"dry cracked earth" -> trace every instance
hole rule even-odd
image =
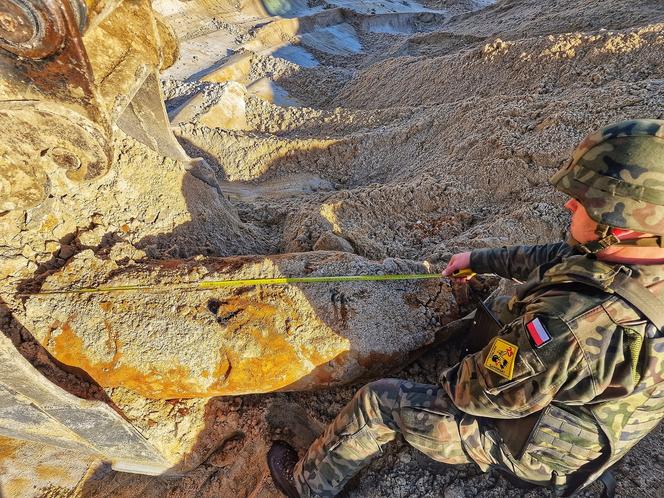
[[[115,164],[106,177],[66,192],[55,184],[47,202],[33,211],[0,216],[0,277],[18,290],[39,284],[102,283],[99,275],[180,281],[191,274],[252,275],[276,266],[283,272],[336,270],[386,272],[421,269],[423,260],[437,271],[454,252],[481,247],[560,240],[568,223],[562,200],[546,182],[585,134],[615,120],[643,117],[664,119],[664,5],[661,0],[550,0],[425,0],[322,0],[251,3],[156,0],[152,4],[174,28],[180,39],[180,59],[161,76],[166,103],[176,136],[190,156],[204,158],[207,166],[193,172],[124,135],[117,138]],[[302,449],[334,417],[360,384],[337,386],[359,378],[386,374],[433,384],[442,368],[458,359],[459,346],[453,339],[403,367],[408,352],[430,341],[439,327],[465,310],[447,283],[431,287],[383,286],[299,293],[299,289],[206,297],[204,305],[177,294],[144,300],[138,311],[131,302],[20,300],[10,293],[2,296],[2,323],[23,355],[57,383],[83,398],[108,399],[152,442],[188,471],[177,477],[150,477],[117,472],[94,458],[35,443],[0,438],[0,497],[278,497],[263,459],[271,440],[285,437]],[[496,473],[483,474],[474,465],[452,467],[430,462],[399,439],[353,481],[346,497],[544,497],[546,490],[517,488]],[[664,497],[663,434],[661,425],[617,465],[618,497]],[[283,364],[299,361],[290,378],[261,353],[277,346],[259,339],[289,308],[274,313],[246,303],[260,301],[279,310],[284,296],[300,311],[284,327],[301,322],[303,340],[295,356],[282,356]],[[192,378],[159,382],[135,375],[105,375],[100,365],[139,370],[146,351],[177,355]],[[207,337],[201,334],[217,321],[229,336],[243,331],[257,340],[228,345],[221,383],[209,381]],[[35,340],[60,360],[95,372],[93,383],[57,369],[35,344]],[[73,327],[109,330],[120,315],[117,334],[97,343],[90,334],[67,338]],[[163,315],[180,321],[187,334],[162,335],[156,323]],[[252,256],[255,267],[214,267],[214,258]],[[349,348],[347,342],[359,353],[307,378],[308,372]],[[389,299],[402,294],[417,296],[416,306],[400,308]],[[312,336],[319,342],[319,361],[304,346]],[[313,391],[268,393],[293,384]],[[578,496],[599,497],[600,485],[592,485]],[[342,325],[360,333],[337,337]],[[284,254],[281,266],[267,256]],[[141,330],[147,342],[131,341]],[[242,301],[241,311],[223,308]]]

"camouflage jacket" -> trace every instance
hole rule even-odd
[[[471,266],[477,273],[494,273],[506,278],[526,279],[509,305],[515,319],[500,331],[499,338],[518,348],[510,377],[500,375],[486,365],[494,340],[480,352],[467,356],[458,364],[443,373],[441,382],[458,409],[472,415],[497,419],[519,418],[554,407],[569,424],[559,427],[581,449],[594,438],[601,448],[597,464],[585,482],[590,482],[600,471],[620,458],[637,442],[656,426],[664,414],[664,335],[638,312],[610,290],[613,279],[621,271],[628,271],[660,298],[664,300],[664,265],[629,265],[611,264],[577,254],[565,243],[472,251]],[[574,440],[581,433],[590,434],[588,442]],[[553,437],[567,437],[554,431]],[[562,472],[571,472],[563,464]]]

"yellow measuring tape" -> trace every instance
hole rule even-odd
[[[430,274],[395,274],[373,275],[303,277],[283,277],[225,280],[215,280],[156,285],[144,284],[133,284],[113,286],[84,287],[65,289],[42,290],[37,292],[19,294],[19,296],[39,296],[77,294],[87,294],[142,291],[147,292],[163,292],[175,290],[190,291],[199,291],[220,288],[266,285],[277,285],[301,283],[330,283],[353,282],[388,281],[418,280],[444,278],[442,274],[434,273]],[[476,274],[470,270],[460,270],[453,273],[452,277],[459,278],[471,277]]]
[[[452,277],[457,278],[471,279],[477,275],[478,274],[471,269],[469,268],[465,268],[467,269],[463,269],[457,270],[452,273]]]
[[[328,283],[351,282],[412,280],[443,278],[442,274],[398,274],[376,275],[303,277],[284,277],[226,280],[216,280],[156,285],[145,284],[72,288],[66,289],[42,290],[38,292],[18,294],[22,296],[42,296],[64,294],[83,294],[138,291],[155,292],[160,292],[176,290],[191,291],[207,290],[219,288],[267,285],[277,285],[301,283]]]

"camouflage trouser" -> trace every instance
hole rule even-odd
[[[340,413],[322,436],[315,441],[295,469],[296,485],[301,496],[333,496],[340,492],[349,479],[375,456],[381,453],[381,446],[390,441],[400,432],[408,443],[437,461],[453,464],[467,463],[472,461],[463,449],[459,426],[462,415],[453,405],[441,387],[433,385],[420,384],[394,379],[384,379],[364,386],[356,394],[353,399]]]
[[[310,447],[294,470],[295,483],[301,497],[331,497],[339,493],[348,481],[375,456],[382,452],[381,447],[401,433],[407,442],[434,460],[450,464],[476,463],[484,472],[493,466],[522,479],[545,486],[557,485],[562,492],[566,485],[565,476],[600,457],[603,442],[593,428],[551,405],[542,416],[536,437],[532,438],[521,459],[514,458],[489,420],[475,417],[459,411],[441,387],[395,379],[383,379],[363,386],[317,440]]]
[[[451,464],[465,464],[473,461],[464,449],[462,431],[468,440],[481,437],[478,422],[458,410],[441,387],[436,385],[421,384],[395,379],[383,379],[363,386],[317,440],[311,445],[294,470],[295,483],[301,497],[319,496],[328,497],[337,495],[349,480],[375,456],[382,453],[381,446],[395,438],[400,432],[407,442],[434,460]],[[498,317],[501,309],[507,309],[507,297],[503,296],[496,298],[492,296],[486,303]],[[465,430],[461,426],[464,415],[470,422]],[[470,324],[473,318],[471,314],[464,318]]]

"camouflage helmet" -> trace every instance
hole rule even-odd
[[[603,227],[606,234],[611,226],[664,236],[664,120],[638,119],[613,124],[587,136],[576,148],[569,163],[550,178],[550,182],[559,190],[577,199],[584,207],[591,218]]]

